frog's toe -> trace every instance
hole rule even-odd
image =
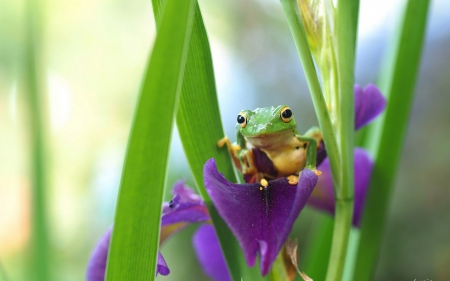
[[[314,169],[313,172],[318,176],[319,176],[323,173],[322,172],[316,169]]]
[[[226,137],[224,137],[217,142],[217,146],[220,148],[227,144],[228,143],[230,143],[230,139],[229,141],[228,137],[224,136]]]
[[[261,190],[265,189],[267,188],[269,184],[267,180],[263,178],[263,179],[260,180],[260,186],[261,184],[260,189]]]
[[[291,185],[297,185],[299,178],[299,177],[295,175],[291,175],[287,177],[288,183]]]

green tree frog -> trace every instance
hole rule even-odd
[[[296,122],[290,108],[285,105],[275,106],[262,108],[258,108],[254,110],[242,110],[237,117],[236,134],[236,143],[231,144],[227,136],[217,142],[219,147],[227,146],[236,167],[245,175],[254,175],[254,182],[259,181],[264,189],[268,184],[267,179],[274,179],[274,175],[268,175],[263,173],[256,168],[253,149],[258,149],[265,153],[272,162],[276,172],[276,178],[287,177],[289,183],[293,185],[297,184],[299,174],[305,167],[315,171],[319,176],[320,172],[316,170],[316,157],[318,145],[322,139],[322,135],[320,131],[317,127],[313,127],[303,135],[298,134]]]

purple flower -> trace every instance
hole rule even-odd
[[[107,258],[112,230],[111,226],[107,231],[101,238],[94,249],[89,260],[87,269],[86,278],[87,281],[103,281],[105,276],[105,271],[107,262]],[[170,271],[162,255],[158,252],[157,269],[157,274],[168,275]]]
[[[205,222],[209,222],[210,218],[208,212],[202,199],[186,186],[183,181],[179,181],[174,186],[173,190],[174,196],[172,200],[163,204],[163,211],[161,221],[161,229],[160,244],[164,242],[168,237],[188,226],[190,223]],[[112,228],[111,226],[98,242],[92,253],[87,266],[86,281],[103,281],[104,279]],[[228,273],[218,242],[216,238],[214,251],[217,256],[216,260],[210,260],[210,263],[206,264],[207,267],[222,268],[220,272],[224,272]],[[157,270],[157,274],[168,275],[170,271],[161,253],[158,253]],[[204,256],[207,247],[197,249],[199,256]],[[231,280],[231,278],[226,279],[222,276],[219,278],[212,273],[211,277],[215,280]],[[205,232],[200,227],[199,231]],[[208,231],[211,236],[211,230]],[[204,235],[202,233],[195,235]],[[215,235],[213,230],[212,234]]]
[[[372,84],[368,84],[364,89],[358,85],[354,85],[355,103],[355,131],[364,126],[377,117],[384,109],[386,105],[386,100],[376,86]],[[354,153],[354,186],[355,190],[354,197],[354,206],[353,225],[359,227],[361,217],[373,167],[373,161],[368,152],[361,148],[355,148]],[[311,206],[334,215],[335,204],[334,195],[334,190],[332,182],[330,163],[328,157],[316,168],[322,172],[317,185],[308,202]]]
[[[238,240],[243,251],[247,264],[252,267],[259,252],[260,258],[260,266],[262,275],[266,275],[279,252],[292,228],[294,222],[305,205],[318,179],[317,175],[313,171],[306,169],[302,171],[297,185],[289,185],[287,178],[280,178],[269,182],[269,186],[265,188],[258,183],[248,184],[237,184],[229,182],[217,170],[214,159],[209,159],[205,165],[204,170],[204,179],[206,188],[218,212],[228,225]]]

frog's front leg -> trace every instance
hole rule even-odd
[[[242,172],[242,167],[241,162],[239,158],[238,153],[241,149],[241,146],[236,144],[231,144],[231,143],[228,137],[225,136],[224,138],[220,139],[217,143],[218,147],[220,148],[226,145],[229,152],[232,158],[233,162],[237,169],[241,170]]]
[[[306,163],[305,168],[311,169],[317,173],[316,167],[317,147],[317,142],[315,138],[309,137],[308,136],[296,135],[296,137],[299,141],[307,143],[306,152],[307,153],[306,158]]]
[[[255,174],[258,172],[255,165],[253,152],[252,150],[242,149],[241,145],[235,144],[231,144],[229,138],[225,136],[224,138],[220,139],[217,143],[218,147],[222,147],[226,145],[229,152],[232,158],[234,164],[237,169],[241,171],[245,175],[251,174]]]
[[[317,142],[315,137],[304,136],[300,135],[296,135],[296,138],[301,142],[303,142],[307,144],[306,149],[306,163],[305,168],[312,170],[317,174],[315,175],[319,175],[322,173],[316,169],[317,146]],[[292,175],[287,177],[289,184],[293,185],[297,184],[300,176],[294,175]]]
[[[245,176],[246,175],[256,174],[258,171],[256,167],[255,161],[254,158],[254,154],[252,149],[248,149],[250,150],[243,150],[240,157],[242,160],[244,165],[243,166],[242,172]]]

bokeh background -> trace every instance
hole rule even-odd
[[[46,165],[48,173],[47,197],[53,273],[55,280],[82,280],[90,251],[98,239],[112,222],[126,144],[143,70],[156,34],[150,0],[96,0],[60,1],[42,1],[42,47],[38,54],[41,65],[41,104],[44,110],[45,125]],[[392,195],[390,214],[375,280],[450,280],[450,151],[449,147],[450,131],[450,17],[450,3],[445,0],[432,1],[426,39],[411,117],[395,189]],[[234,139],[235,116],[240,110],[288,103],[293,109],[301,133],[317,123],[312,104],[292,38],[279,3],[275,0],[199,0],[211,44],[221,112],[216,117],[222,119],[227,135]],[[25,0],[2,0],[0,11],[0,266],[11,281],[27,279],[31,217],[29,113],[25,101],[25,89],[20,78],[23,68],[24,44]],[[396,22],[402,1],[384,1],[361,0],[360,24],[357,56],[356,81],[363,85],[376,81]],[[207,280],[199,268],[192,249],[191,238],[197,226],[191,226],[167,242],[161,249],[173,273],[157,280]],[[172,142],[169,180],[166,189],[169,200],[171,185],[179,178],[193,184],[176,130]],[[300,241],[300,248],[313,220],[322,214],[307,208],[296,225],[296,233]],[[148,118],[164,118],[149,114]]]

